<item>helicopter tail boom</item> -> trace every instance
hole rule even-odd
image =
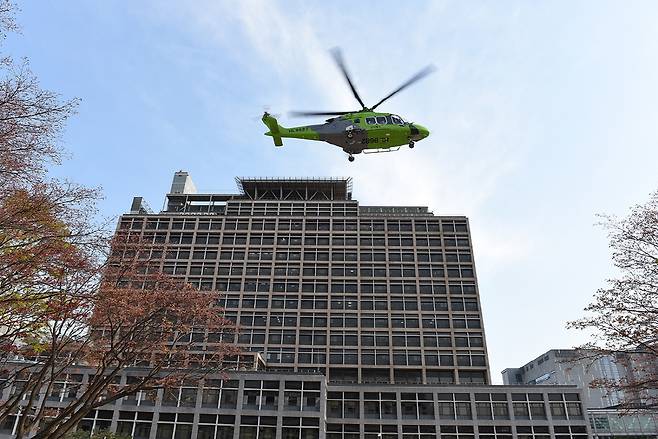
[[[262,118],[263,123],[268,127],[269,131],[264,134],[273,137],[274,144],[278,147],[283,146],[280,128],[281,128],[276,119],[272,116],[269,113],[265,112]]]

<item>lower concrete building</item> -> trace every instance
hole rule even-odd
[[[329,383],[324,375],[278,372],[243,371],[207,377],[200,385],[137,393],[95,410],[79,423],[79,429],[87,431],[109,430],[126,434],[136,439],[349,439],[439,439],[490,439],[535,438],[586,439],[589,432],[580,390],[573,386],[549,386],[387,385],[340,383]],[[56,387],[57,391],[45,396],[52,407],[65,405],[75,395],[67,390],[84,384],[92,370],[76,369],[69,372]],[[7,419],[0,427],[0,438],[11,438],[17,420],[15,416]],[[144,370],[136,369],[121,376],[123,383]]]

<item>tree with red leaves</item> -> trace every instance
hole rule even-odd
[[[9,418],[15,420],[16,437],[60,438],[76,428],[77,423],[93,409],[139,391],[165,388],[200,379],[223,368],[225,358],[238,353],[232,345],[194,341],[191,332],[213,334],[231,332],[234,324],[223,319],[216,291],[200,292],[171,277],[148,271],[148,260],[141,256],[152,251],[154,246],[120,235],[113,237],[95,218],[100,191],[47,177],[48,166],[59,163],[64,154],[61,144],[61,133],[67,120],[75,111],[77,100],[63,100],[55,93],[41,89],[26,61],[16,64],[7,56],[0,63],[0,423]],[[49,406],[47,397],[58,391],[57,379],[73,367],[91,369],[90,378],[75,389],[75,397],[56,407]],[[0,2],[0,37],[16,28],[13,16],[16,7],[6,0]],[[142,366],[141,372],[123,385],[117,383],[117,377],[136,366]]]
[[[44,365],[51,361],[55,367],[39,368],[48,370],[42,383],[32,379],[27,387],[44,389],[64,371],[62,367],[73,365],[91,367],[95,370],[89,381],[79,388],[75,399],[66,407],[48,413],[48,420],[34,438],[58,438],[75,428],[78,422],[92,410],[137,392],[178,386],[181,382],[196,383],[209,374],[216,373],[224,368],[227,360],[240,352],[232,345],[193,339],[190,335],[194,332],[208,335],[233,333],[233,322],[223,319],[222,311],[217,305],[219,293],[198,291],[169,276],[158,273],[145,273],[147,263],[138,257],[145,247],[140,243],[128,243],[120,236],[113,241],[113,254],[123,255],[109,258],[109,263],[103,267],[99,285],[69,296],[73,300],[59,302],[57,313],[68,318],[51,323],[49,327],[58,326],[47,338],[48,355],[35,354],[35,359],[43,358]],[[49,409],[43,398],[35,407],[35,415],[23,417],[30,420],[29,429],[35,427]],[[123,372],[137,366],[144,366],[137,377],[123,385],[117,384],[117,379]]]
[[[612,356],[629,372],[618,379],[597,379],[590,386],[618,392],[623,395],[622,408],[658,408],[658,192],[655,192],[647,203],[634,207],[626,218],[620,219],[605,215],[603,225],[608,229],[613,262],[620,275],[608,281],[608,285],[596,292],[593,303],[584,309],[589,315],[579,320],[568,323],[570,327],[591,331],[595,334],[595,341],[581,347],[582,358],[599,358],[603,356]]]

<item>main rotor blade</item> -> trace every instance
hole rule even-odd
[[[288,113],[289,115],[295,117],[318,116],[338,116],[346,114],[356,112],[354,111],[329,112],[325,112],[321,111],[319,112],[309,111],[293,111]]]
[[[385,101],[409,86],[416,82],[435,71],[437,69],[433,65],[429,65],[417,73],[412,77],[395,90],[388,95],[382,99],[370,109],[373,110]]]
[[[335,48],[331,50],[331,52],[335,61],[342,72],[352,91],[354,96],[363,108],[366,108],[355,87],[347,70],[343,59],[342,54],[339,48]]]

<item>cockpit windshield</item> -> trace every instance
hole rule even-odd
[[[394,124],[403,125],[404,125],[405,122],[404,121],[400,116],[395,115],[391,115],[391,119]]]

